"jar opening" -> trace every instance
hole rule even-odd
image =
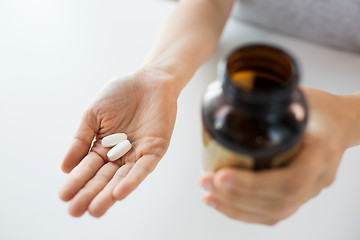
[[[257,102],[280,99],[290,94],[293,89],[297,87],[299,78],[298,73],[298,68],[294,59],[284,51],[277,47],[259,44],[253,44],[236,49],[230,54],[226,60],[224,72],[225,72],[224,90],[228,90],[228,94],[234,95],[229,98],[241,100],[251,100],[253,102]]]
[[[251,45],[235,50],[229,57],[227,61],[226,68],[227,73],[233,83],[247,91],[252,90],[261,90],[270,87],[277,87],[288,84],[292,81],[295,69],[294,68],[294,62],[290,56],[280,49],[268,46],[260,45]]]

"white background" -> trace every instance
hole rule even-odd
[[[220,43],[213,56],[197,73],[180,96],[177,121],[169,150],[157,168],[136,191],[125,200],[116,204],[103,218],[95,219],[87,214],[78,219],[70,217],[67,212],[67,204],[58,200],[58,190],[65,176],[59,169],[60,163],[81,116],[83,110],[98,90],[109,78],[126,73],[137,68],[155,40],[161,24],[174,6],[173,2],[149,0],[76,1],[62,0],[0,0],[0,223],[0,239],[238,239],[333,239],[360,240],[360,148],[354,148],[347,151],[340,166],[335,183],[302,207],[296,214],[273,227],[243,223],[229,219],[201,203],[202,190],[197,183],[200,174],[201,140],[200,99],[206,85],[216,77],[216,65],[218,60],[239,44],[255,41],[275,43],[289,49],[297,56],[303,67],[303,84],[339,94],[349,94],[360,89],[360,56],[326,48],[230,20],[227,25]]]

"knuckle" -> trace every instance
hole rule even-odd
[[[83,187],[85,188],[80,189],[78,193],[77,194],[79,197],[80,195],[82,199],[86,199],[91,198],[97,194],[97,191],[94,189],[88,186]]]
[[[328,156],[336,155],[342,152],[341,147],[339,146],[341,146],[338,141],[339,140],[331,140],[333,141],[329,141],[326,143],[327,147],[327,153],[330,155]]]
[[[102,183],[106,183],[105,184],[109,182],[111,178],[112,177],[105,175],[107,174],[101,173],[97,173],[94,177],[93,179],[95,179],[100,182]]]
[[[228,209],[227,211],[222,211],[223,214],[232,219],[238,220],[242,220],[242,214],[237,211],[236,211],[232,209]]]
[[[232,206],[227,205],[219,204],[217,208],[216,209],[224,215],[232,219],[238,220],[242,220],[243,216],[242,212]]]
[[[282,187],[284,188],[282,189],[285,194],[290,195],[296,194],[301,188],[303,185],[303,180],[300,178],[296,176],[291,176],[285,181],[284,182]]]
[[[319,185],[326,187],[330,185],[334,180],[334,176],[329,171],[329,169],[325,168],[326,169],[322,169],[318,171],[317,171],[314,177],[315,182]]]
[[[142,165],[141,165],[140,169],[147,175],[153,172],[155,168],[155,167],[148,165],[144,165],[146,164]]]
[[[227,181],[228,180],[233,179],[233,177],[229,171],[228,169],[220,169],[217,173],[216,171],[215,177],[215,181],[221,183],[221,184]]]
[[[268,220],[265,222],[266,225],[271,226],[275,226],[279,221],[279,220],[275,218],[272,218]]]
[[[221,182],[225,181],[227,176],[228,176],[228,172],[227,169],[221,169],[216,172],[216,176],[217,180]]]
[[[274,212],[279,212],[283,211],[283,209],[287,208],[290,204],[291,202],[289,197],[283,197],[279,199],[270,206],[270,210]]]
[[[333,184],[335,180],[336,176],[334,175],[330,175],[327,179],[325,183],[325,187],[327,187]]]
[[[274,214],[266,220],[265,224],[269,226],[273,226],[280,222],[282,219],[281,215],[280,213],[276,213]]]
[[[238,200],[238,195],[236,194],[235,193],[233,190],[229,189],[228,190],[224,190],[222,195],[223,195],[224,200],[231,202],[234,202]]]
[[[261,187],[257,182],[253,181],[248,181],[250,182],[246,183],[246,188],[252,192],[256,192],[262,190]]]
[[[261,191],[265,190],[264,189],[263,183],[259,181],[254,177],[249,177],[245,179],[242,179],[242,181],[237,183],[237,186],[241,189],[245,191],[251,192],[253,193]]]
[[[136,162],[134,165],[134,167],[136,167],[140,174],[137,176],[146,176],[153,172],[156,166],[152,165],[154,164],[149,164],[145,162],[139,163],[140,162]]]
[[[79,174],[74,174],[77,172],[73,172],[75,173],[71,176],[71,182],[74,187],[74,183],[82,183],[83,181],[83,177]]]
[[[77,167],[77,169],[79,172],[82,171],[87,173],[91,173],[90,174],[94,172],[96,172],[97,169],[95,168],[94,167],[92,164],[86,161],[82,161]]]

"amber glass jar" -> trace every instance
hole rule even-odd
[[[283,50],[277,47],[259,44],[254,44],[241,47],[232,52],[219,66],[219,79],[208,86],[203,98],[202,106],[203,136],[204,151],[203,156],[203,166],[205,171],[215,171],[220,168],[230,166],[258,170],[284,166],[289,164],[301,147],[302,138],[307,120],[308,112],[305,98],[298,86],[299,82],[299,72],[297,64],[293,57]]]

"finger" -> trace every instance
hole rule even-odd
[[[215,185],[211,193],[218,199],[222,202],[232,206],[242,208],[240,209],[247,210],[253,213],[259,213],[268,212],[268,213],[276,211],[288,206],[281,201],[279,197],[257,196],[251,192],[247,191],[237,190],[230,189],[222,187],[219,187]]]
[[[252,211],[247,210],[249,209],[241,209],[228,204],[228,203],[223,202],[210,193],[207,193],[203,198],[203,202],[209,206],[219,211],[228,217],[245,222],[252,223],[259,223],[269,225],[271,225],[276,224],[271,220],[272,216],[267,213],[255,213]]]
[[[213,185],[214,185],[213,181],[214,175],[214,173],[210,172],[212,173],[206,173],[201,176],[199,180],[199,185],[203,187],[206,191],[212,191],[214,187]]]
[[[145,155],[138,159],[132,168],[129,173],[115,188],[113,192],[114,199],[121,200],[123,199],[127,196],[145,179],[145,177],[153,171],[160,159],[155,155]]]
[[[85,185],[74,197],[69,205],[68,209],[70,214],[75,217],[78,217],[84,214],[88,207],[90,203],[94,198],[108,183],[112,178],[115,173],[119,167],[117,164],[111,163],[107,163],[101,167],[94,177],[88,182]]]
[[[75,167],[76,167],[81,160],[88,154],[90,148],[96,132],[99,130],[96,126],[96,121],[93,115],[87,110],[83,115],[78,129],[75,134],[68,150],[65,156],[61,165],[62,172],[68,173]]]
[[[200,181],[200,185],[204,187],[206,191],[210,191],[215,197],[223,202],[246,209],[254,213],[261,211],[267,211],[267,212],[275,210],[273,207],[274,203],[278,203],[278,198],[273,198],[265,196],[257,196],[251,192],[241,189],[235,189],[227,185],[227,182],[223,183],[219,186],[219,184],[214,185],[214,173],[206,173],[201,177]]]
[[[257,192],[253,192],[249,190],[240,188],[232,185],[233,183],[228,181],[227,179],[223,180],[221,174],[218,174],[216,184],[214,184],[214,173],[205,173],[200,179],[200,185],[207,191],[211,191],[215,196],[223,201],[233,203],[255,209],[261,209],[266,210],[273,209],[273,204],[276,203],[277,205],[279,196],[278,195],[272,196],[274,195],[258,194]]]
[[[110,181],[105,187],[91,202],[88,208],[89,214],[95,217],[100,217],[105,214],[108,209],[116,202],[116,200],[113,196],[113,191],[118,183],[126,176],[134,164],[133,162],[129,162],[119,168],[118,169],[113,177]]]
[[[90,152],[80,163],[78,166],[73,169],[63,184],[60,190],[59,196],[63,201],[67,201],[71,200],[76,193],[91,179],[100,168],[100,167],[104,165],[104,159],[95,152]]]
[[[252,192],[254,196],[273,197],[279,197],[298,193],[309,184],[313,184],[320,171],[324,168],[319,165],[318,160],[322,158],[323,152],[319,150],[316,143],[311,138],[307,137],[304,142],[302,149],[290,165],[286,167],[255,172],[243,169],[239,169],[229,168],[220,170],[215,174],[214,179],[215,185],[226,187],[229,189],[239,190]]]
[[[286,181],[288,178],[288,173],[283,169],[273,169],[261,172],[256,172],[249,170],[243,169],[229,168],[225,168],[216,172],[214,176],[214,187],[219,189],[222,188],[228,191],[232,191],[237,193],[241,195],[247,195],[254,198],[277,198],[282,196],[282,189],[283,181]]]
[[[202,187],[207,191],[211,191],[214,196],[224,202],[252,210],[254,212],[258,212],[259,209],[263,211],[272,211],[277,209],[273,205],[279,206],[279,202],[278,201],[279,197],[268,196],[263,194],[258,194],[245,189],[239,188],[235,186],[229,185],[230,183],[226,180],[217,180],[216,184],[214,184],[214,177],[215,173],[206,173],[200,178],[199,182]],[[220,175],[220,179],[222,178]]]

